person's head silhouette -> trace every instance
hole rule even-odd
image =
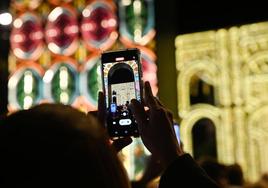
[[[129,187],[129,182],[121,163],[117,157],[116,153],[108,142],[107,136],[104,130],[98,124],[97,120],[93,117],[89,115],[88,116],[71,107],[58,104],[44,104],[31,109],[17,112],[1,120],[0,131],[0,188],[11,187],[52,187],[95,188],[125,188]]]

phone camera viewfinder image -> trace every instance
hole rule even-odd
[[[115,53],[104,53],[102,56],[103,81],[104,85],[104,91],[106,103],[107,113],[107,125],[108,131],[111,137],[134,136],[139,136],[138,131],[137,124],[129,107],[131,99],[136,99],[141,101],[141,82],[139,54],[137,50],[132,51],[122,51]],[[134,57],[131,53],[135,53]]]

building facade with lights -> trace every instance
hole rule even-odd
[[[248,180],[256,181],[260,176],[268,171],[268,165],[267,161],[268,157],[267,149],[268,131],[268,121],[267,117],[268,113],[267,97],[268,71],[268,22],[240,26],[227,29],[223,29],[178,36],[176,39],[176,65],[178,73],[177,79],[178,99],[178,110],[181,121],[181,135],[185,150],[193,155],[193,142],[192,129],[196,122],[201,119],[206,118],[212,121],[215,127],[216,137],[217,159],[224,164],[230,164],[237,163],[241,165]],[[214,104],[207,104],[203,103],[191,104],[190,100],[191,80],[194,76],[206,83],[212,86],[214,93]]]

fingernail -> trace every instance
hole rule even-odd
[[[132,99],[130,105],[129,103],[129,108],[133,111],[136,109],[134,107],[136,102],[135,99]]]
[[[150,85],[149,81],[146,81],[145,84],[146,88],[149,88],[150,86]]]
[[[132,143],[132,141],[133,141],[131,137],[126,137],[126,139],[128,143]]]
[[[136,99],[132,99],[131,102],[131,104],[134,104],[138,101]]]

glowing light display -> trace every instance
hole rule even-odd
[[[21,11],[27,10],[28,9],[33,10],[37,8],[38,8],[38,7],[42,2],[44,0],[12,0],[11,3],[12,1],[11,5],[15,6],[13,7]]]
[[[102,51],[110,48],[115,42],[118,36],[117,29],[117,19],[115,15],[116,15],[114,10],[115,5],[110,2],[110,3],[103,1],[97,1],[95,2],[90,4],[84,9],[82,13],[83,17],[81,25],[81,29],[82,35],[86,45],[89,49],[102,50]]]
[[[66,60],[60,60],[55,62],[46,72],[43,79],[45,83],[44,88],[44,97],[50,101],[51,102],[61,103],[66,104],[72,104],[77,96],[78,96],[78,80],[77,67],[74,61],[68,59]]]
[[[32,13],[24,13],[15,19],[13,23],[13,28],[11,34],[11,47],[14,54],[17,58],[24,60],[37,60],[41,55],[44,49],[43,34],[42,28],[41,21],[38,17],[38,16]]]
[[[2,12],[4,13],[0,13],[0,25],[5,25],[6,26],[11,24],[12,22],[12,15],[8,12]]]
[[[9,66],[10,72],[15,72],[18,68],[19,64],[24,62],[33,61],[41,66],[45,71],[45,76],[41,75],[42,89],[42,99],[38,102],[61,102],[65,104],[70,104],[84,111],[95,110],[97,103],[97,93],[102,88],[98,71],[99,58],[102,51],[134,47],[140,48],[142,52],[142,62],[144,70],[144,79],[150,81],[153,87],[154,95],[158,91],[156,74],[157,68],[155,63],[156,59],[153,47],[149,42],[153,42],[153,37],[146,37],[150,30],[154,32],[154,15],[152,11],[153,1],[129,1],[130,10],[136,10],[135,16],[131,18],[131,21],[142,25],[142,35],[138,42],[122,43],[120,39],[124,34],[119,32],[123,26],[117,23],[122,20],[127,24],[129,20],[124,20],[125,19],[120,12],[124,10],[116,6],[117,4],[111,0],[95,0],[86,2],[82,0],[61,0],[45,1],[37,0],[33,1],[19,0],[14,0],[11,11],[16,19],[14,19],[11,36],[11,51],[9,61]],[[60,60],[67,61],[66,66],[58,67],[53,63]],[[24,107],[17,105],[13,105],[14,100],[9,100],[10,106],[16,106],[18,110]],[[31,2],[36,2],[36,8],[30,7]],[[60,80],[69,80],[64,82]],[[31,104],[36,104],[36,101]]]
[[[32,105],[37,104],[41,101],[43,95],[42,78],[44,70],[43,70],[41,66],[32,62],[27,62],[29,63],[24,63],[21,65],[19,67],[15,72],[13,72],[10,78],[8,83],[9,95],[10,106],[9,107],[10,110],[17,109],[27,109],[31,107]]]
[[[101,70],[100,64],[101,66],[101,64],[99,56],[95,55],[95,56],[90,57],[84,66],[80,74],[80,90],[82,95],[85,96],[86,100],[83,102],[87,103],[92,104],[97,107],[97,103],[98,91],[102,90]]]
[[[120,12],[126,10],[119,6],[118,1],[110,0],[92,0],[88,1],[82,0],[12,0],[11,9],[12,17],[17,19],[13,20],[11,40],[11,49],[9,59],[9,70],[11,73],[9,80],[9,110],[12,111],[29,108],[33,105],[42,103],[53,102],[58,102],[71,105],[82,111],[86,112],[97,109],[97,101],[98,91],[102,89],[99,64],[100,64],[100,52],[108,50],[114,50],[128,48],[140,48],[142,53],[143,75],[144,79],[150,81],[153,87],[154,95],[158,92],[156,71],[157,71],[155,50],[154,47],[155,42],[153,38],[155,34],[154,25],[153,0],[134,0],[124,0],[124,4],[128,4],[126,13],[130,13],[130,17],[125,17]],[[142,170],[146,157],[138,139],[134,139],[133,145],[125,149],[121,154],[125,165],[129,174],[130,179],[135,179],[142,174]],[[135,8],[135,16],[131,13]],[[131,27],[132,23],[135,23],[135,27]],[[121,27],[126,27],[122,31]],[[136,152],[138,147],[140,152]],[[122,25],[123,22],[128,25]]]
[[[267,93],[268,75],[268,23],[266,22],[225,29],[184,35],[176,37],[176,63],[178,74],[177,80],[178,98],[178,109],[181,120],[181,136],[186,152],[193,153],[192,134],[193,125],[199,120],[203,118],[208,118],[214,123],[216,130],[218,161],[228,164],[238,162],[242,167],[247,179],[255,181],[263,173],[268,171],[268,154],[267,149],[268,131],[267,127],[268,103]],[[201,80],[213,86],[215,97],[215,105],[205,104],[200,103],[191,105],[190,100],[190,81],[193,76],[197,76]]]
[[[155,36],[154,23],[154,10],[153,1],[151,0],[120,0],[119,3],[120,24],[120,28],[121,38],[122,42],[126,44],[127,45],[132,43],[136,44],[145,45]]]
[[[48,19],[45,32],[46,36],[46,40],[48,45],[48,49],[52,52],[56,54],[67,56],[71,55],[74,53],[78,46],[78,36],[79,30],[77,20],[77,16],[74,9],[73,9],[69,7],[66,6],[62,7],[57,7],[48,15]]]

